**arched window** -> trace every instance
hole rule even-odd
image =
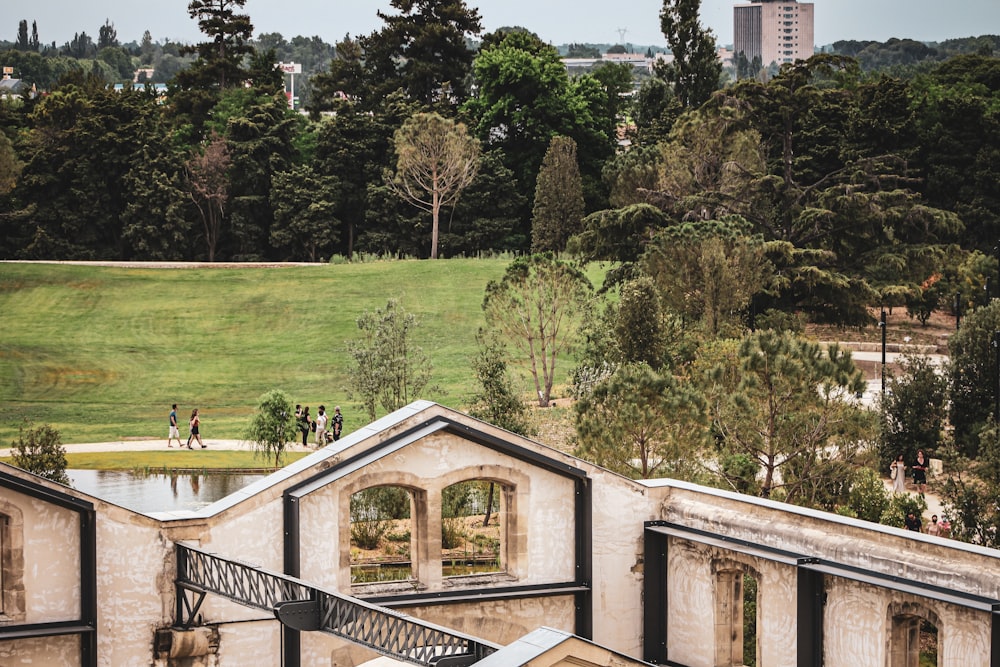
[[[716,569],[715,604],[715,665],[721,667],[756,667],[758,660],[758,639],[757,635],[758,615],[757,597],[759,577],[751,568],[737,564],[721,565]]]
[[[11,503],[0,500],[0,592],[0,622],[17,622],[25,620],[24,560],[23,549],[23,520],[21,511]]]
[[[453,484],[442,490],[441,534],[442,577],[450,577],[505,572],[507,568],[506,550],[509,488],[497,482],[489,480],[471,480]]]
[[[940,652],[939,639],[940,620],[934,612],[916,603],[894,603],[889,610],[891,622],[890,632],[889,667],[933,667],[937,665]]]
[[[408,581],[414,578],[412,555],[413,526],[411,519],[413,508],[412,495],[406,488],[397,486],[375,486],[353,493],[350,499],[350,556],[351,584],[357,584]]]

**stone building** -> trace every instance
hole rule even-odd
[[[915,666],[920,635],[933,627],[938,643],[938,666],[1000,665],[1000,571],[997,551],[666,479],[639,483],[430,402],[416,402],[199,511],[139,514],[6,466],[0,466],[0,584],[0,665],[164,666],[259,665],[479,665],[483,667],[660,664],[706,667],[743,664],[747,645],[760,666]],[[405,575],[363,584],[353,576],[352,502],[363,491],[384,488],[401,489],[409,500],[409,529],[400,538],[410,560]],[[497,559],[490,571],[457,575],[445,568],[449,488],[472,481],[488,484],[499,497]],[[746,642],[744,615],[755,607],[756,631]],[[752,588],[755,605],[744,605]]]

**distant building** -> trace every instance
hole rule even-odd
[[[814,3],[801,3],[794,0],[757,0],[749,3],[734,6],[734,53],[738,59],[742,53],[748,63],[759,62],[758,68],[765,68],[773,64],[779,65],[811,57],[814,53]]]

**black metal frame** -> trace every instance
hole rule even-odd
[[[299,501],[307,488],[313,488],[325,478],[338,476],[345,468],[357,465],[407,441],[422,431],[435,432],[443,431],[458,435],[474,443],[502,453],[529,464],[574,480],[576,497],[575,508],[575,582],[554,584],[546,588],[560,587],[574,595],[575,612],[575,635],[592,640],[593,632],[592,588],[593,565],[592,556],[592,496],[591,481],[584,470],[518,445],[445,416],[435,416],[321,471],[285,491],[283,512],[284,522],[284,571],[291,576],[300,576],[301,548]],[[296,631],[290,629],[285,632],[285,667],[300,667],[301,640]],[[478,599],[509,597],[516,587],[496,587],[484,589],[477,588]],[[407,596],[406,607],[421,604],[448,604],[446,598],[435,595],[427,595],[418,601],[419,596]],[[542,594],[524,589],[525,597],[537,596]],[[395,607],[395,600],[390,598],[385,601]]]
[[[79,517],[80,562],[79,567],[80,595],[80,618],[67,621],[46,623],[0,625],[0,641],[16,639],[76,635],[80,640],[80,663],[82,667],[96,667],[98,663],[97,654],[97,579],[96,514],[93,504],[70,495],[4,472],[0,470],[0,486],[33,498],[65,508],[77,513]]]
[[[962,592],[811,556],[802,555],[773,547],[665,521],[646,521],[645,525],[644,602],[644,660],[650,663],[684,667],[668,660],[668,606],[668,544],[671,537],[716,547],[796,567],[797,578],[797,666],[802,667],[821,665],[823,660],[823,608],[825,604],[824,577],[834,576],[991,613],[991,650],[990,667],[1000,667],[1000,600]]]
[[[473,664],[498,650],[499,646],[358,599],[321,589],[290,576],[273,572],[250,563],[224,558],[189,544],[176,542],[178,614],[181,619],[181,598],[190,593],[198,594],[198,602],[185,608],[192,611],[189,623],[206,594],[214,594],[244,606],[272,612],[284,626],[297,632],[318,631],[337,636],[367,647],[380,654],[425,667],[462,667]]]

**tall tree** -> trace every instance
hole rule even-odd
[[[980,444],[980,434],[988,425],[991,415],[996,419],[996,399],[998,388],[995,373],[999,344],[995,332],[1000,330],[1000,300],[992,299],[988,305],[977,309],[962,321],[961,328],[949,337],[948,344],[951,366],[951,388],[949,421],[953,427],[954,444],[959,453],[970,458],[976,458]]]
[[[717,54],[715,38],[710,30],[702,28],[699,18],[701,0],[664,0],[660,14],[661,28],[673,56],[672,62],[657,67],[657,74],[672,84],[675,95],[683,107],[694,108],[701,106],[719,86],[722,66]]]
[[[585,275],[569,263],[556,259],[550,254],[538,254],[516,259],[509,265],[500,281],[490,281],[487,285],[483,308],[487,323],[496,329],[524,355],[533,380],[540,407],[548,407],[560,355],[570,352],[578,342],[579,332],[588,310],[592,287]]]
[[[569,137],[554,136],[544,157],[536,184],[532,226],[532,252],[552,251],[557,254],[563,251],[569,238],[580,231],[584,210],[583,187],[576,155],[576,142]]]
[[[17,37],[15,41],[15,49],[19,51],[30,51],[30,43],[27,20],[21,20],[19,23]]]
[[[367,103],[374,106],[392,90],[403,89],[410,98],[428,106],[440,101],[447,107],[462,103],[467,95],[467,81],[473,58],[467,41],[482,32],[478,10],[468,7],[463,0],[391,0],[390,5],[401,13],[393,16],[378,10],[377,15],[386,23],[383,29],[359,40],[364,51],[367,77],[373,88],[373,96]]]
[[[99,35],[97,47],[99,50],[110,47],[115,47],[119,46],[119,43],[116,29],[109,19],[106,19],[106,23],[99,28]]]
[[[479,143],[468,135],[464,124],[449,120],[435,113],[418,113],[406,121],[394,136],[397,159],[395,176],[390,182],[392,189],[402,198],[421,209],[431,213],[432,219],[431,259],[438,258],[438,247],[440,212],[442,208],[453,204],[475,176],[478,167]]]
[[[470,415],[506,430],[526,436],[531,434],[532,428],[528,420],[527,410],[517,391],[509,370],[506,346],[495,331],[481,330],[477,333],[477,353],[471,364],[480,387],[470,400]]]
[[[254,30],[249,15],[236,13],[245,6],[247,0],[191,0],[188,6],[189,17],[198,21],[199,29],[211,40],[183,48],[183,53],[196,53],[199,57],[192,67],[178,75],[177,80],[183,87],[215,86],[219,89],[242,85],[244,77],[242,59],[254,51],[250,41]]]
[[[213,134],[202,150],[193,155],[186,163],[187,182],[189,197],[198,209],[202,221],[208,261],[215,261],[215,255],[222,235],[226,204],[229,200],[229,170],[231,166],[230,154],[224,139]]]
[[[691,463],[698,460],[697,452],[705,444],[708,433],[704,410],[705,400],[689,385],[682,384],[670,375],[658,374],[643,363],[624,365],[574,406],[575,424],[578,445],[574,454],[618,473],[634,478],[668,477],[690,479],[695,472]]]
[[[419,398],[431,378],[431,364],[421,348],[413,342],[413,334],[419,323],[415,315],[409,312],[395,299],[390,299],[384,309],[364,312],[356,321],[362,337],[347,342],[347,349],[352,361],[351,374],[353,389],[361,400],[370,420],[375,421],[377,406],[390,413]]]
[[[874,434],[873,414],[850,399],[864,388],[862,374],[855,366],[848,352],[831,345],[826,349],[788,333],[769,330],[755,333],[742,341],[736,358],[725,363],[707,376],[713,426],[726,455],[745,455],[756,464],[761,474],[761,494],[767,497],[781,487],[789,502],[813,506],[816,492],[832,477],[841,479],[855,462],[862,443]]]
[[[339,183],[335,177],[317,175],[310,165],[302,165],[274,175],[271,202],[274,207],[274,224],[270,233],[271,246],[291,252],[290,258],[315,261],[330,257],[335,250],[338,238],[340,222],[335,216],[339,194]]]

